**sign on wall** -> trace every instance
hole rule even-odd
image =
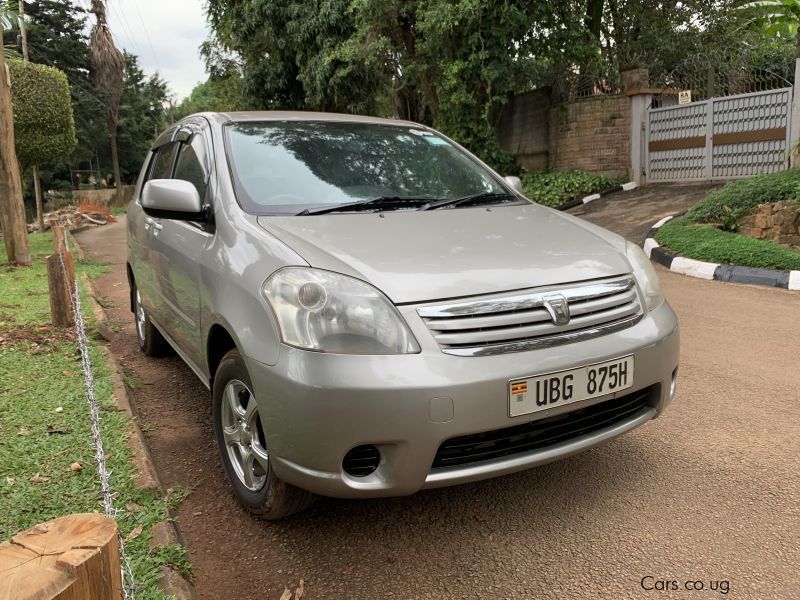
[[[682,105],[691,103],[691,90],[685,90],[679,91],[678,98],[678,105]]]

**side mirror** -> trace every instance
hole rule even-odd
[[[507,184],[514,190],[518,192],[522,193],[522,182],[520,178],[516,176],[506,176],[504,178]]]
[[[146,182],[143,189],[141,202],[144,212],[152,217],[202,222],[206,220],[205,212],[197,189],[191,182],[175,179],[154,179]]]

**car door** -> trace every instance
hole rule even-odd
[[[160,322],[163,304],[161,293],[153,268],[158,249],[153,246],[159,242],[153,235],[155,219],[144,213],[141,207],[141,192],[128,214],[129,226],[133,240],[131,262],[136,284],[147,312],[156,322]],[[151,179],[171,178],[178,149],[178,143],[169,141],[159,146],[154,147],[143,177],[142,187]]]
[[[182,356],[197,370],[202,363],[200,310],[201,306],[200,289],[200,276],[204,250],[210,241],[212,233],[208,225],[173,219],[154,219],[153,232],[154,243],[153,268],[159,290],[160,305],[158,310],[157,323],[177,347]],[[178,130],[174,141],[177,153],[172,178],[185,180],[194,184],[203,202],[210,204],[209,178],[210,174],[207,135],[204,129],[196,125],[189,125]]]

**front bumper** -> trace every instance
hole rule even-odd
[[[407,319],[422,347],[421,354],[394,356],[362,356],[321,354],[283,346],[277,363],[270,367],[248,356],[247,361],[261,415],[268,415],[265,427],[273,468],[281,480],[322,495],[347,498],[409,495],[421,489],[464,483],[519,471],[580,452],[629,431],[661,413],[671,400],[670,387],[678,365],[679,339],[677,319],[666,302],[629,329],[577,343],[526,352],[484,357],[459,357],[442,354],[421,322]],[[536,450],[471,464],[431,470],[431,466],[441,443],[453,437],[505,428],[613,399],[613,394],[518,417],[508,417],[508,382],[512,379],[568,369],[630,354],[635,356],[634,385],[619,395],[650,388],[647,406],[632,416],[598,431]],[[344,472],[341,462],[348,450],[363,443],[377,445],[382,455],[378,469],[366,477],[353,477]]]

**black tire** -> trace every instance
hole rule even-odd
[[[281,480],[276,476],[268,461],[266,469],[260,468],[260,478],[264,479],[259,489],[253,490],[247,487],[231,461],[240,456],[239,450],[233,450],[233,459],[226,443],[223,430],[225,426],[223,411],[230,410],[228,406],[223,407],[223,403],[228,403],[225,394],[230,383],[233,387],[242,383],[246,388],[239,391],[239,398],[246,398],[247,406],[256,400],[252,396],[252,383],[244,361],[237,350],[232,350],[224,355],[215,374],[213,386],[212,417],[215,436],[221,460],[235,495],[241,504],[251,513],[262,519],[269,520],[277,520],[304,510],[313,504],[316,496],[310,492],[303,490]],[[246,429],[252,437],[254,447],[257,443],[263,448],[267,448],[262,426],[258,420],[255,428]],[[252,419],[261,420],[256,408],[256,413]],[[231,445],[240,448],[238,442]]]
[[[131,292],[133,300],[135,327],[139,349],[147,356],[156,357],[164,356],[170,352],[171,348],[168,342],[150,320],[141,302],[141,296],[134,282]]]

